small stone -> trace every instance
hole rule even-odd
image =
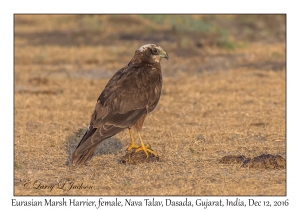
[[[148,154],[148,159],[146,156],[145,152],[141,150],[142,151],[135,152],[135,150],[131,150],[133,151],[127,151],[127,153],[122,157],[121,158],[120,162],[124,164],[130,164],[134,165],[142,163],[146,163],[155,162],[159,161],[159,156],[154,156],[153,154],[149,153]]]
[[[199,134],[197,138],[197,141],[201,142],[205,142],[205,139],[203,135],[201,134]]]
[[[286,167],[286,159],[279,155],[266,154],[262,154],[262,155],[254,157],[255,158],[247,158],[243,155],[239,156],[240,155],[232,155],[224,156],[220,161],[220,163],[225,164],[232,164],[236,163],[241,164],[241,167],[246,167],[250,169],[285,169]]]
[[[230,164],[235,163],[239,164],[244,163],[242,162],[249,160],[243,155],[227,155],[229,156],[224,156],[221,160],[220,162],[224,164]]]
[[[278,155],[266,154],[262,154],[262,155],[252,158],[250,161],[246,162],[243,163],[242,167],[254,168],[259,169],[282,169],[286,168],[286,161],[282,156]]]

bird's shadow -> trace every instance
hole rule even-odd
[[[109,138],[100,143],[99,147],[96,151],[94,155],[95,156],[99,156],[107,154],[117,154],[123,147],[124,146],[118,138],[112,137],[110,138]],[[67,136],[66,139],[65,143],[66,153],[68,154],[68,158],[66,161],[66,165],[69,165],[71,160],[71,156],[72,154],[75,150],[78,144],[81,140],[87,129],[88,128],[83,127],[81,128],[80,128],[71,135]]]

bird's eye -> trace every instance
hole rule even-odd
[[[158,53],[157,49],[153,49],[153,53],[156,54]]]

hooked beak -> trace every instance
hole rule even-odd
[[[169,57],[168,54],[164,51],[161,52],[161,57],[164,58],[166,58],[168,60]]]

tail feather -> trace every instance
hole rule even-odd
[[[85,134],[80,141],[72,155],[72,159],[71,163],[75,165],[81,165],[85,163],[91,159],[93,157],[94,153],[98,146],[101,141],[96,142],[92,142],[92,137],[95,133],[97,129],[98,128],[89,127]]]
[[[91,125],[89,128],[73,153],[72,156],[71,164],[77,165],[81,165],[84,164],[92,158],[96,150],[101,142],[106,139],[122,131],[125,128],[119,127],[117,127],[113,125],[104,125],[99,128],[93,128]]]
[[[76,149],[72,155],[72,164],[77,165],[82,165],[84,164],[92,158],[94,154],[96,149],[97,149],[98,145],[93,145],[92,147],[84,148],[84,149],[79,151],[77,150]]]
[[[77,145],[76,149],[78,149],[80,145],[81,145],[90,137],[96,132],[97,128],[89,127],[85,134],[82,138],[78,145]]]

